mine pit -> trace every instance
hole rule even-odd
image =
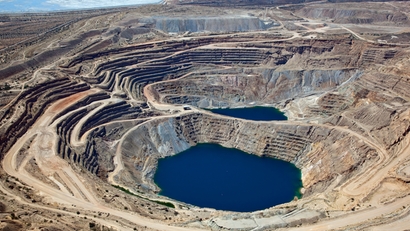
[[[410,70],[409,19],[410,5],[409,1],[355,2],[289,0],[285,1],[255,0],[164,0],[159,4],[74,11],[0,14],[0,226],[16,230],[96,230],[238,231],[263,230],[402,230],[408,228],[410,217]],[[288,173],[270,162],[277,162],[293,170]],[[284,182],[273,182],[274,176],[293,178]],[[286,195],[275,196],[276,192],[285,193],[285,185],[290,187]],[[240,152],[230,156],[229,151]]]
[[[300,170],[290,163],[276,159],[265,157],[258,157],[241,151],[236,149],[230,149],[214,144],[198,144],[183,152],[171,157],[160,159],[158,162],[158,167],[154,177],[155,183],[161,188],[160,195],[164,196],[197,206],[237,212],[250,212],[264,209],[300,198],[300,190],[302,186]]]

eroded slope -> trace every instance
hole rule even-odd
[[[17,210],[26,207],[41,209],[46,220],[66,224],[66,218],[53,218],[50,214],[57,211],[75,221],[82,221],[66,229],[80,229],[87,225],[83,218],[94,220],[88,228],[109,227],[116,229],[189,230],[200,229],[223,230],[262,230],[288,227],[306,229],[358,229],[401,225],[397,221],[408,219],[410,199],[408,195],[410,111],[409,107],[410,71],[410,51],[408,45],[400,42],[382,42],[361,37],[351,25],[342,20],[326,21],[308,6],[289,12],[280,7],[249,10],[201,8],[194,6],[148,6],[126,12],[113,12],[74,24],[81,31],[75,31],[61,41],[57,38],[34,58],[11,63],[0,70],[7,77],[16,96],[5,99],[1,111],[0,144],[3,170],[0,188],[7,203]],[[196,144],[210,142],[240,149],[251,154],[269,156],[292,162],[303,171],[303,199],[252,213],[236,213],[199,208],[156,195],[158,189],[152,180],[158,158],[176,154]],[[222,29],[231,33],[184,32],[170,35],[147,18],[172,17],[177,13],[193,19],[192,12],[218,18]],[[255,122],[216,115],[202,109],[217,107],[246,107],[256,105],[271,105],[285,111],[290,121]],[[244,31],[230,30],[227,14],[247,15],[274,26],[268,30]],[[28,216],[19,215],[14,222],[5,222],[21,229],[43,226],[45,221]],[[402,22],[387,16],[387,20],[358,22],[400,28]],[[202,19],[189,21],[189,27],[183,26],[183,30],[201,27]],[[253,21],[243,20],[241,28],[248,28]],[[348,13],[340,12],[332,15],[336,19]],[[312,19],[297,21],[298,17],[308,17]],[[184,110],[187,104],[192,110]]]

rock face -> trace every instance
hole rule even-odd
[[[334,88],[349,80],[356,79],[361,75],[361,71],[352,69],[338,70],[298,70],[276,71],[273,69],[245,69],[237,69],[234,74],[231,70],[224,73],[220,71],[217,73],[207,72],[195,75],[176,81],[160,83],[153,86],[160,96],[161,94],[161,100],[166,103],[173,104],[188,104],[204,108],[233,107],[251,103],[261,104],[265,103],[280,102],[287,99],[299,97]]]
[[[75,24],[82,31],[62,41],[58,36],[35,57],[27,57],[0,70],[0,78],[14,77],[10,83],[15,96],[0,109],[0,155],[5,173],[1,171],[0,192],[16,187],[13,193],[25,194],[14,181],[20,176],[24,187],[30,187],[45,195],[63,200],[90,212],[85,217],[112,210],[114,218],[106,217],[108,224],[120,227],[144,221],[143,227],[148,220],[123,215],[120,222],[114,220],[128,210],[162,222],[153,223],[147,228],[160,229],[170,224],[189,229],[193,227],[217,230],[252,230],[303,226],[307,229],[364,229],[377,224],[387,224],[408,216],[410,163],[409,159],[410,141],[410,45],[374,41],[341,22],[375,24],[387,30],[394,26],[401,31],[408,21],[397,2],[388,4],[378,3],[367,9],[360,9],[354,4],[341,4],[342,8],[327,4],[288,7],[294,12],[287,12],[285,7],[266,8],[254,10],[211,8],[224,13],[217,17],[205,10],[199,14],[187,16],[186,9],[203,10],[189,6],[147,6],[137,13],[131,9]],[[156,195],[158,189],[153,181],[158,159],[179,153],[199,143],[215,143],[260,156],[267,156],[292,162],[303,171],[303,199],[252,213],[235,213],[198,208]],[[255,122],[213,114],[203,108],[276,106],[287,114],[289,121]],[[249,5],[251,1],[199,1],[200,4],[224,5],[228,4]],[[284,17],[292,21],[282,21],[283,26],[265,32],[270,23]],[[297,15],[321,20],[297,20]],[[164,201],[171,203],[176,209],[164,208]],[[91,190],[94,180],[103,186]],[[18,79],[24,74],[30,74],[33,79]],[[318,222],[317,226],[305,227],[307,222]],[[70,207],[63,214],[75,215]],[[112,184],[127,193],[121,194]],[[42,201],[44,208],[52,203]],[[253,2],[268,4],[266,0]],[[185,31],[203,33],[193,35]],[[269,1],[280,4],[284,1]],[[31,74],[25,69],[34,69]]]
[[[202,32],[206,31],[211,32],[239,32],[250,31],[263,30],[267,29],[273,25],[273,22],[267,22],[265,23],[256,17],[244,16],[222,16],[220,17],[195,17],[185,18],[181,17],[177,18],[165,17],[157,17],[152,19],[152,21],[148,19],[143,21],[147,23],[151,22],[155,24],[155,28],[167,32],[177,33],[192,32]]]
[[[292,125],[287,123],[269,122],[254,122],[228,118],[221,118],[206,114],[193,113],[188,115],[167,119],[162,119],[146,123],[128,133],[123,142],[121,148],[122,157],[127,166],[118,177],[118,181],[123,183],[132,188],[134,184],[128,185],[129,182],[138,182],[140,186],[156,191],[158,189],[153,182],[153,176],[155,172],[158,159],[179,153],[198,143],[216,143],[226,147],[236,148],[251,154],[276,158],[291,162],[302,169],[304,186],[308,192],[319,192],[324,189],[315,188],[315,184],[332,179],[335,175],[352,173],[358,170],[360,165],[373,163],[376,158],[376,151],[357,137],[352,136],[348,133],[335,129],[331,126]],[[340,145],[348,141],[352,146],[347,150]],[[320,154],[327,153],[325,156],[316,157]],[[334,164],[336,159],[340,161],[338,165]],[[343,156],[338,155],[343,148]],[[316,147],[319,142],[321,147]],[[333,140],[338,140],[335,144]]]
[[[328,19],[332,19],[338,23],[368,24],[388,23],[393,24],[398,24],[409,25],[409,18],[405,13],[398,11],[392,6],[387,5],[382,3],[374,4],[367,8],[363,8],[360,3],[345,3],[347,4],[342,4],[338,7],[334,7],[334,5],[328,4],[321,5],[317,6],[308,6],[304,7],[296,12],[296,14],[304,17],[315,19],[324,18]]]
[[[330,209],[353,209],[359,201],[366,201],[380,182],[372,177],[361,183],[362,176],[372,176],[367,172],[380,167],[382,162],[390,157],[385,153],[402,148],[409,129],[409,123],[406,118],[406,104],[409,97],[405,89],[408,84],[407,78],[392,69],[378,69],[374,66],[397,62],[400,58],[399,48],[392,45],[371,44],[342,35],[328,39],[268,42],[256,44],[236,43],[236,47],[221,47],[198,48],[160,59],[139,69],[121,70],[115,75],[109,75],[115,71],[115,66],[97,69],[99,74],[106,73],[104,82],[114,89],[125,89],[131,80],[142,84],[138,91],[124,90],[126,96],[132,98],[131,92],[139,95],[149,93],[156,103],[177,104],[206,108],[273,104],[282,107],[292,121],[286,122],[253,122],[218,116],[202,111],[155,119],[128,130],[119,143],[120,153],[124,166],[114,177],[115,182],[137,191],[154,192],[158,190],[152,179],[159,158],[174,155],[198,143],[215,143],[239,149],[252,154],[269,156],[292,162],[303,171],[305,209],[317,206],[310,202],[315,195],[323,195],[331,206],[320,205]],[[124,63],[124,68],[131,65],[128,61],[119,59],[117,64]],[[235,67],[214,69],[219,66],[233,65]],[[147,84],[143,82],[155,79],[156,83]],[[164,78],[167,70],[176,70]],[[216,65],[208,69],[205,64]],[[96,147],[101,146],[101,142],[95,142]],[[175,43],[172,49],[180,49]],[[315,219],[322,216],[321,212]]]
[[[24,135],[29,127],[37,120],[48,106],[58,100],[74,94],[80,92],[88,90],[89,86],[85,84],[80,84],[73,82],[66,78],[62,78],[60,79],[52,80],[26,91],[18,96],[9,106],[7,110],[1,111],[0,117],[3,122],[1,127],[0,146],[0,157],[2,158],[4,154],[8,151],[17,139]],[[10,114],[14,114],[12,119]]]

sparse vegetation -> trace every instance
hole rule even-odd
[[[8,83],[4,83],[4,87],[0,87],[0,90],[5,90],[6,91],[11,89],[11,87]]]
[[[256,229],[283,228],[319,229],[323,227],[323,217],[330,217],[334,229],[366,230],[382,224],[381,230],[399,226],[402,218],[408,217],[410,182],[409,144],[410,122],[409,114],[410,88],[410,25],[410,1],[359,2],[335,1],[322,2],[291,0],[276,7],[275,3],[285,1],[258,0],[218,1],[196,0],[167,0],[162,4],[112,9],[108,8],[66,12],[7,14],[0,16],[0,184],[0,201],[1,229],[56,231],[78,230],[109,231],[122,226],[136,230],[165,230],[173,225],[189,231],[194,227],[228,230],[230,225],[257,224]],[[305,197],[262,211],[242,214],[194,208],[159,196],[148,187],[134,188],[134,181],[149,183],[158,157],[189,144],[203,141],[218,143],[293,162],[303,170]],[[252,105],[272,105],[284,109],[291,120],[284,122],[259,122],[223,117],[204,111],[197,107],[243,107]],[[116,164],[112,157],[122,153]]]
[[[174,208],[175,208],[175,205],[173,203],[160,201],[150,199],[142,197],[129,191],[129,190],[117,185],[111,185],[114,187],[130,195],[135,196],[142,199],[159,204],[167,207]]]

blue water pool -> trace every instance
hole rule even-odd
[[[284,114],[284,113],[273,107],[253,107],[249,108],[237,108],[215,109],[211,109],[212,112],[223,115],[239,118],[258,121],[284,120],[287,120],[287,118]]]
[[[155,174],[154,179],[155,183],[161,188],[160,194],[180,201],[201,207],[205,207],[231,211],[246,212],[259,210],[291,201],[295,197],[300,197],[300,188],[302,187],[301,172],[297,167],[290,163],[276,159],[251,155],[236,149],[229,149],[216,144],[199,144],[183,152],[171,157],[160,159],[158,163],[158,168]]]

